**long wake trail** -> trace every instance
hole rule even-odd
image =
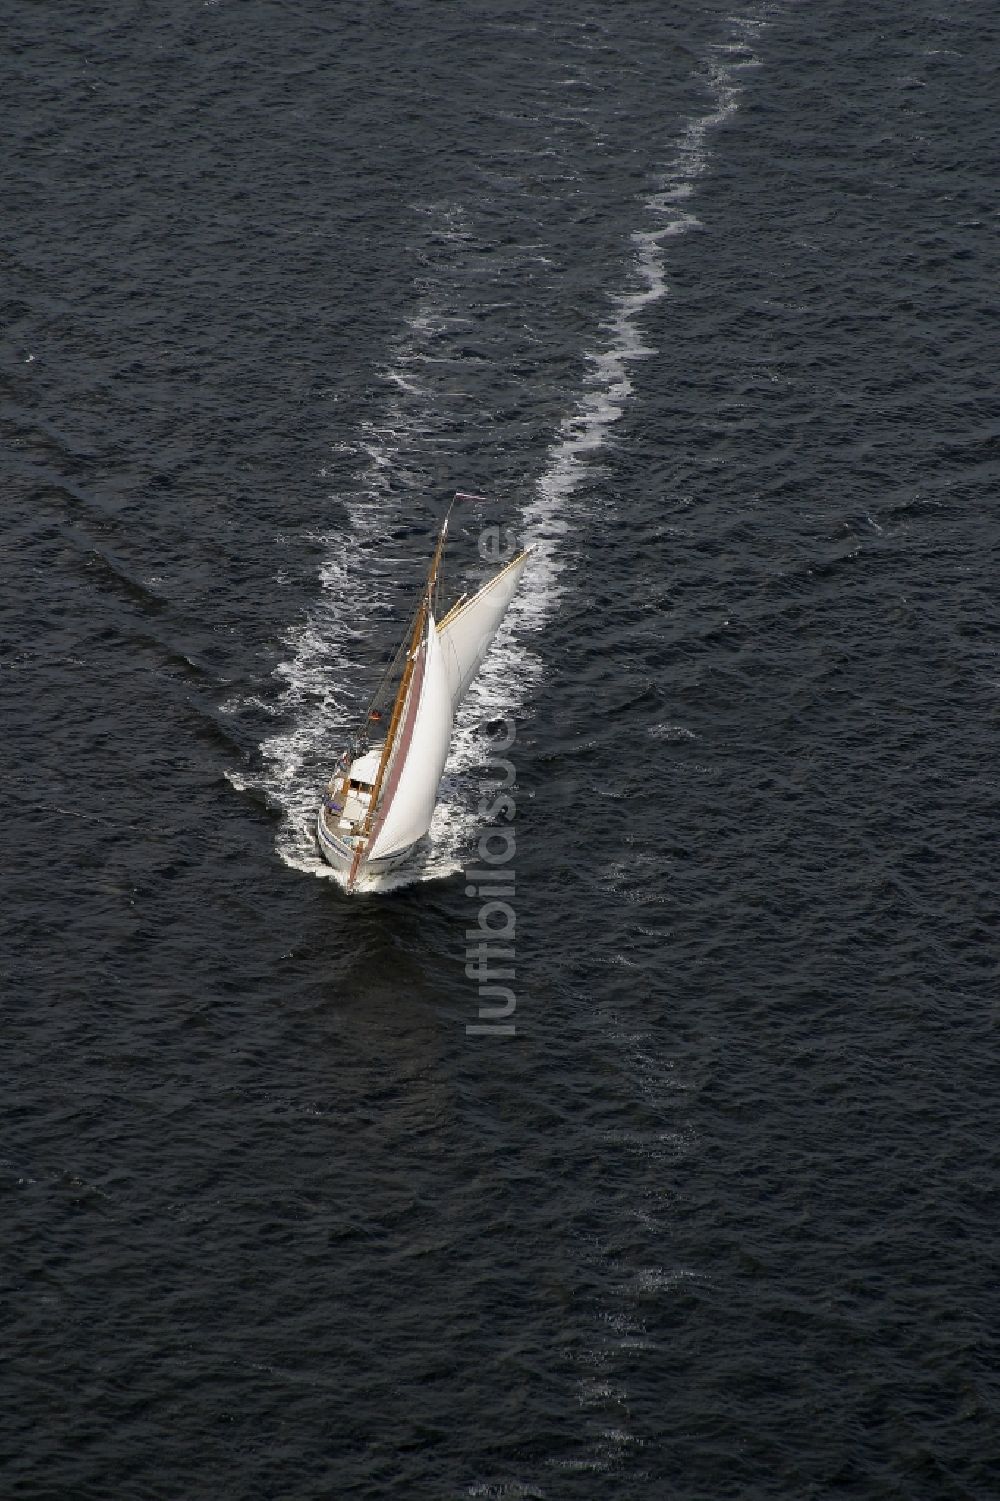
[[[390,393],[377,415],[364,424],[348,454],[355,482],[346,501],[347,523],[316,539],[328,550],[320,568],[318,596],[305,621],[287,632],[288,654],[275,670],[283,686],[273,713],[284,723],[260,745],[259,770],[229,773],[235,787],[255,786],[281,814],[275,851],[287,865],[311,875],[344,881],[318,854],[313,827],[320,792],[351,733],[378,670],[363,649],[374,633],[384,637],[387,617],[406,580],[415,588],[413,555],[391,556],[392,529],[409,522],[396,481],[426,471],[428,453],[435,451],[438,468],[449,446],[460,447],[454,414],[441,411],[440,392],[426,376],[441,360],[459,362],[468,319],[448,301],[444,274],[405,324],[382,374]],[[686,123],[656,184],[639,202],[641,221],[630,235],[631,253],[607,318],[595,328],[593,348],[581,352],[587,368],[577,397],[556,430],[517,528],[522,544],[534,544],[534,555],[500,633],[460,712],[435,817],[422,855],[381,882],[382,888],[458,873],[477,824],[467,773],[482,761],[481,723],[517,715],[531,701],[544,670],[538,637],[559,607],[566,586],[567,538],[574,525],[574,494],[633,394],[632,365],[658,352],[643,337],[642,315],[667,294],[666,258],[669,241],[699,226],[690,202],[709,163],[709,137],[738,109],[740,70],[757,65],[749,39],[764,19],[732,18],[730,39],[713,47],[702,61],[711,107]],[[460,255],[471,236],[468,214],[459,206],[437,208],[437,236]],[[473,477],[456,472],[453,486],[471,483]]]

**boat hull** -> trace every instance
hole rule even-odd
[[[322,805],[318,812],[316,828],[318,846],[323,858],[334,868],[349,875],[356,853],[354,845],[328,828],[324,818],[324,811]],[[414,846],[409,846],[385,857],[365,860],[358,874],[375,875],[389,871],[399,865],[410,853]]]

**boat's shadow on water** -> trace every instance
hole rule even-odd
[[[321,988],[325,1003],[333,1000],[352,1009],[356,1004],[375,1025],[383,1024],[391,1007],[397,1025],[410,1012],[414,1023],[428,1020],[428,1002],[440,1003],[444,994],[454,997],[456,985],[464,988],[464,918],[456,913],[463,903],[464,874],[457,862],[451,870],[429,878],[419,862],[382,882],[348,892],[339,879],[324,880],[314,905],[314,915],[304,949],[295,955],[323,976]]]

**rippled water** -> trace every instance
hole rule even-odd
[[[985,1498],[996,1494],[994,1290],[997,616],[995,13],[989,6],[678,5],[297,6],[165,3],[19,8],[8,15],[1,381],[7,503],[0,687],[5,700],[5,1259],[2,1492],[20,1497],[691,1497]],[[316,857],[308,828],[319,786],[395,640],[443,502],[457,486],[498,496],[497,518],[539,549],[507,628],[462,715],[429,847],[391,891],[347,898]],[[465,963],[481,900],[467,892],[491,745],[504,721],[516,726],[516,1035],[473,1035],[480,997]],[[456,592],[476,578],[479,515],[466,516],[448,566]]]

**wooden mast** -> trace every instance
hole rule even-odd
[[[441,562],[451,507],[442,525],[409,644],[406,665],[394,703],[386,738],[361,832],[362,842],[356,847],[348,880],[348,889],[353,885],[370,841],[372,826],[392,750],[402,717],[408,691],[413,674],[417,650],[423,635]]]

